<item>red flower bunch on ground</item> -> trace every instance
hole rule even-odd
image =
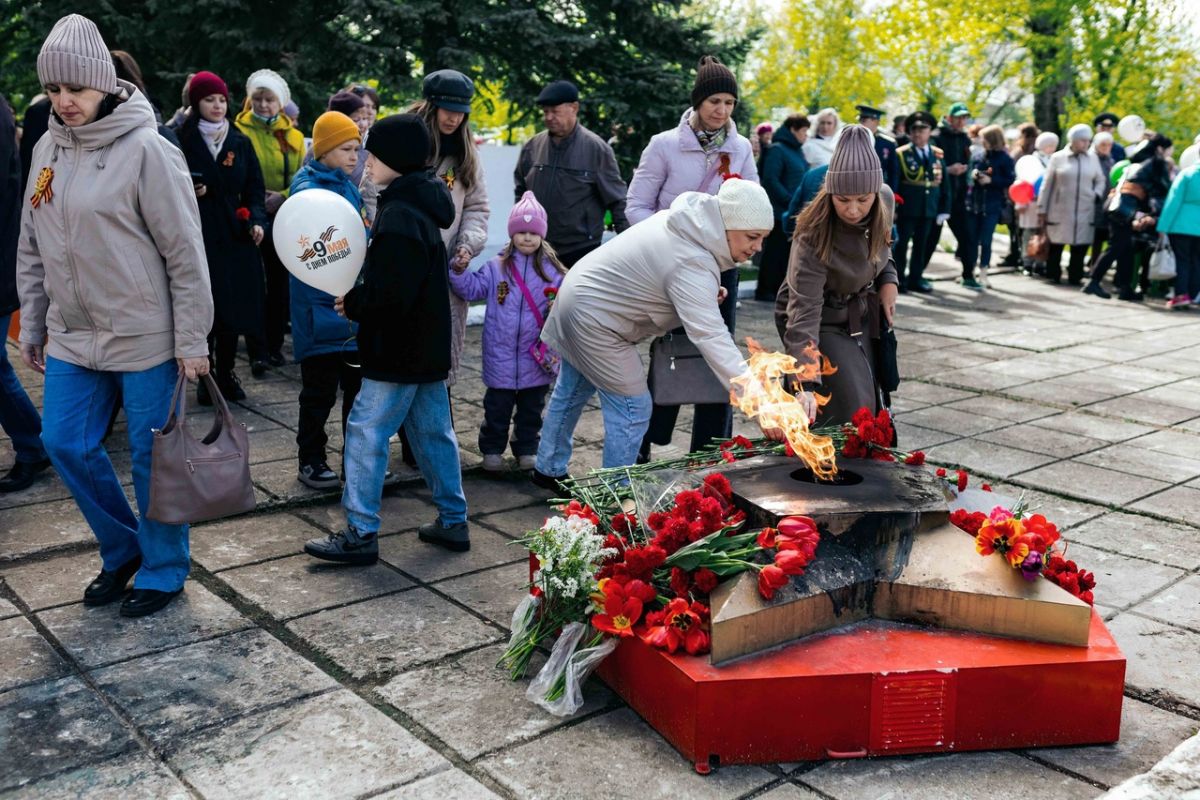
[[[238,219],[243,222],[249,221],[251,217],[251,211],[246,207],[243,206],[236,209],[235,214]]]
[[[582,504],[577,500],[572,499],[562,510],[563,516],[569,518],[573,516],[577,516],[591,521],[595,525],[600,526],[600,520],[598,514],[588,506]]]
[[[634,633],[633,627],[641,618],[643,610],[643,600],[637,596],[636,584],[641,584],[641,581],[632,581],[627,586],[610,580],[602,587],[603,601],[603,613],[593,615],[592,624],[597,630],[619,637],[631,637]]]
[[[754,446],[752,441],[745,436],[739,435],[720,444],[719,449],[722,458],[725,462],[732,463],[738,460],[738,455],[743,455],[752,450]]]
[[[968,512],[962,508],[953,510],[950,516],[950,522],[974,537],[977,536],[982,526],[987,520],[987,516],[981,512]]]
[[[924,464],[926,456],[921,450],[908,453],[897,450],[892,446],[895,439],[895,431],[890,412],[886,409],[882,409],[874,415],[868,407],[861,407],[854,413],[851,422],[842,426],[841,433],[844,438],[841,454],[848,458],[869,458],[882,461],[894,461],[898,459],[909,466],[920,466]]]
[[[710,623],[708,606],[695,602],[689,603],[686,599],[678,597],[669,602],[663,610],[647,615],[645,632],[640,637],[648,644],[674,653],[682,646],[685,651],[693,656],[709,652],[711,641],[709,631]]]
[[[1050,556],[1045,566],[1042,574],[1049,580],[1090,605],[1094,605],[1093,590],[1096,584],[1093,573],[1079,569],[1075,562],[1062,558],[1058,553]]]
[[[979,554],[985,556],[995,553],[1003,554],[1013,567],[1019,566],[1030,552],[1029,542],[1024,538],[1024,528],[1020,520],[1013,517],[1001,520],[988,519],[982,525],[976,537],[976,549]]]
[[[773,599],[775,592],[787,585],[791,576],[803,575],[807,567],[813,560],[820,536],[812,518],[801,516],[792,516],[780,521],[778,528],[767,528],[760,532],[756,541],[759,547],[768,550],[775,549],[773,563],[759,569],[758,587],[760,594],[767,600]]]
[[[647,526],[656,533],[650,543],[661,548],[669,555],[689,543],[720,530],[728,524],[726,518],[728,503],[714,491],[705,487],[708,497],[700,490],[686,490],[677,494],[671,511],[651,513],[647,519]]]

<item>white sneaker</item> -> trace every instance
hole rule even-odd
[[[979,282],[987,289],[991,289],[992,287],[988,278],[988,266],[981,266],[979,269]]]
[[[482,466],[485,471],[492,472],[501,472],[505,470],[503,456],[500,454],[484,454]]]
[[[536,455],[523,455],[518,458],[519,468],[522,471],[530,471],[536,468]]]

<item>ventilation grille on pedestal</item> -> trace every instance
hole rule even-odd
[[[895,675],[876,675],[873,683],[871,718],[871,752],[878,753],[919,749],[923,751],[950,749],[954,747],[956,673],[908,673]]]

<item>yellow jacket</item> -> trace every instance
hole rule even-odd
[[[291,121],[281,113],[270,127],[248,109],[238,114],[235,121],[236,127],[250,139],[261,168],[266,190],[287,195],[293,177],[302,165],[304,156],[304,138],[302,133],[291,125]]]

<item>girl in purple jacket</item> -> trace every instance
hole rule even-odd
[[[453,266],[449,277],[452,290],[465,301],[487,300],[482,346],[485,413],[478,440],[485,470],[498,473],[504,469],[503,454],[508,443],[510,422],[513,428],[511,447],[522,471],[534,469],[542,421],[542,412],[550,383],[557,371],[557,356],[540,342],[540,333],[555,294],[566,271],[544,238],[547,230],[547,213],[529,190],[513,208],[508,221],[509,245],[477,271],[466,273],[466,266]]]

